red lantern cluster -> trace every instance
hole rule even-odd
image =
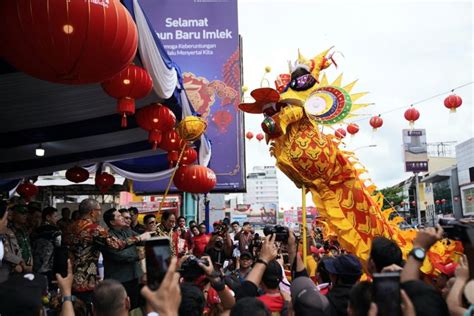
[[[190,165],[188,166],[183,166],[179,167],[173,179],[174,185],[180,190],[185,192],[194,193],[207,193],[215,187],[217,181],[215,173],[210,169],[204,166],[198,165]]]
[[[349,134],[354,135],[359,132],[359,128],[358,124],[352,123],[348,125],[346,129]]]
[[[95,180],[95,184],[99,189],[101,193],[105,193],[106,192],[114,185],[115,181],[115,177],[112,175],[106,172],[102,172],[100,175],[96,176]]]
[[[117,1],[80,1],[58,0],[41,1],[31,0],[0,1],[0,55],[14,67],[34,77],[52,82],[70,84],[98,83],[109,79],[127,66],[132,61],[136,54],[138,41],[138,34],[136,26],[126,8]]]
[[[346,135],[346,130],[342,128],[338,128],[335,132],[335,136],[340,139],[344,138]]]
[[[21,184],[17,187],[16,192],[27,201],[31,200],[30,199],[38,194],[39,190],[37,186],[28,181]]]
[[[89,172],[85,169],[81,167],[76,166],[71,168],[67,170],[65,175],[67,180],[68,180],[74,183],[81,183],[85,181],[89,178]]]
[[[170,132],[173,128],[176,123],[176,118],[173,112],[168,108],[158,103],[153,103],[138,110],[136,116],[136,121],[139,126],[150,133],[148,139],[153,146],[153,150],[156,150],[160,144],[164,141],[164,134]],[[174,149],[169,150],[165,148],[163,149],[170,151]],[[174,131],[173,132],[177,134],[178,134]]]
[[[256,136],[256,139],[260,142],[265,138],[264,134],[260,133],[259,132]]]
[[[415,121],[419,119],[420,115],[419,111],[412,107],[411,107],[405,111],[404,115],[405,119],[409,121],[411,127],[412,126],[413,126],[415,122]]]
[[[462,98],[454,94],[453,94],[444,99],[444,103],[445,107],[449,109],[450,109],[451,112],[456,112],[456,109],[462,105]]]
[[[130,65],[110,79],[102,83],[102,87],[107,94],[117,99],[117,111],[121,114],[122,118],[121,127],[127,127],[127,115],[133,115],[135,112],[135,99],[145,98],[150,93],[153,86],[153,82],[151,77],[145,69],[134,65]]]
[[[373,116],[370,120],[369,122],[371,126],[372,126],[374,131],[375,131],[383,125],[383,120],[380,116]]]
[[[249,132],[246,133],[246,137],[249,141],[250,140],[254,137],[254,134],[253,133],[249,131]]]

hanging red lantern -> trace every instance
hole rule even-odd
[[[256,135],[256,139],[260,142],[266,137],[261,133],[259,133]]]
[[[35,185],[28,181],[21,184],[17,187],[16,192],[27,201],[29,201],[32,197],[37,195],[39,191],[39,188]]]
[[[462,105],[462,98],[454,94],[452,94],[445,98],[444,103],[445,107],[451,110],[449,111],[451,112],[456,112],[456,109]]]
[[[232,114],[225,110],[219,110],[214,113],[212,120],[217,126],[220,133],[223,133],[227,131],[227,129],[228,125],[232,122],[233,118]]]
[[[346,135],[346,130],[342,128],[338,128],[335,132],[335,136],[340,139],[344,138]]]
[[[210,169],[204,166],[198,165],[188,165],[179,167],[173,179],[174,185],[180,190],[185,192],[194,193],[207,193],[215,187],[216,183],[216,176],[214,172]]]
[[[471,198],[473,197],[469,195],[467,198],[468,201],[471,202],[473,198]]]
[[[400,206],[404,207],[405,206],[405,202],[403,201],[401,201],[400,204]]]
[[[145,130],[149,132],[148,141],[153,144],[153,150],[156,150],[158,146],[162,142],[163,134],[173,129],[173,128],[176,123],[176,118],[173,112],[168,108],[158,103],[153,103],[139,109],[135,117],[138,125]]]
[[[169,151],[167,155],[168,162],[170,163],[170,167],[171,167],[175,166],[179,158],[179,152],[177,151]]]
[[[176,123],[176,118],[173,112],[169,108],[158,103],[153,103],[137,110],[136,121],[139,126],[147,131],[158,130],[164,133],[172,129]]]
[[[405,111],[404,115],[405,119],[409,121],[410,126],[413,126],[415,122],[415,121],[419,119],[420,115],[419,111],[412,107],[411,107]]]
[[[446,199],[442,199],[441,202],[443,204],[444,204],[448,201]]]
[[[182,140],[179,135],[175,130],[170,130],[170,131],[163,133],[161,142],[160,147],[161,148],[168,152],[173,151],[177,151],[179,152],[181,148],[185,145],[185,141]]]
[[[161,131],[157,130],[151,130],[149,133],[148,137],[148,141],[153,145],[152,149],[155,150],[157,149],[160,144],[162,140],[162,135]]]
[[[410,204],[413,206],[417,205],[416,204],[416,201],[413,200],[413,202],[412,200]]]
[[[435,201],[436,205],[438,205],[442,202],[439,200],[437,200]]]
[[[180,165],[184,166],[185,165],[189,165],[193,163],[197,160],[198,153],[197,152],[194,148],[188,147],[184,152],[181,160]]]
[[[249,140],[251,140],[254,136],[255,135],[251,132],[247,132],[246,134],[246,138]]]
[[[459,197],[455,196],[457,197],[454,197],[454,201],[457,202],[459,201]]]
[[[115,177],[112,175],[106,172],[102,172],[100,175],[96,176],[95,180],[95,184],[99,189],[101,193],[105,193],[106,192],[114,185],[115,181]]]
[[[68,180],[74,183],[81,183],[85,181],[89,178],[89,172],[85,169],[81,167],[77,166],[76,166],[67,170],[65,175],[67,180]]]
[[[52,82],[70,84],[98,83],[110,78],[122,70],[132,61],[136,54],[138,41],[138,35],[136,25],[125,7],[118,1],[89,1],[52,0],[48,1],[24,0],[0,1],[0,55],[14,67],[34,77]]]
[[[150,93],[153,86],[153,82],[151,77],[145,69],[131,64],[110,79],[101,83],[102,87],[107,94],[112,97],[118,99],[117,104],[117,110],[122,116],[121,127],[127,127],[127,115],[133,115],[135,112],[135,99],[145,98]]]
[[[369,122],[372,127],[373,127],[373,131],[375,131],[383,125],[383,120],[380,116],[373,116],[370,120]]]
[[[352,135],[355,135],[357,132],[358,134],[359,128],[358,124],[352,123],[347,126],[347,132]]]

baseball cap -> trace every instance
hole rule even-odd
[[[14,205],[11,209],[12,212],[16,212],[24,214],[28,213],[28,209],[26,205],[21,204],[18,204]]]
[[[253,257],[250,252],[246,251],[242,251],[240,255],[241,260],[242,259],[244,258],[253,259]]]
[[[0,314],[6,316],[13,315],[17,316],[22,315],[32,315],[42,304],[42,298],[47,289],[47,282],[46,277],[40,274],[27,274],[23,275],[11,275],[8,280],[0,284]]]
[[[323,295],[319,291],[317,287],[314,283],[309,277],[301,276],[294,279],[291,285],[291,292],[292,304],[296,315],[300,316],[311,315],[329,315],[330,309],[330,305],[328,299]]]
[[[355,276],[362,274],[362,266],[359,260],[354,255],[351,254],[347,255],[342,255],[337,257],[332,260],[325,261],[325,267],[328,272],[332,274],[340,275]]]

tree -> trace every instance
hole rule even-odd
[[[404,201],[405,197],[402,193],[402,188],[400,187],[388,187],[380,190],[379,191],[383,194],[384,198],[383,209],[385,209],[389,208],[393,206],[400,205],[401,202]],[[393,203],[391,206],[390,203]]]

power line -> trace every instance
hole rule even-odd
[[[449,90],[429,97],[412,103],[408,106],[403,106],[399,107],[383,112],[379,113],[380,116],[397,111],[403,109],[409,108],[411,106],[425,102],[451,92],[451,93],[458,89],[465,87],[474,83],[474,81],[472,81],[456,87]],[[370,114],[362,114],[367,117],[361,118],[350,122],[359,122],[368,119],[368,116],[373,116]]]

